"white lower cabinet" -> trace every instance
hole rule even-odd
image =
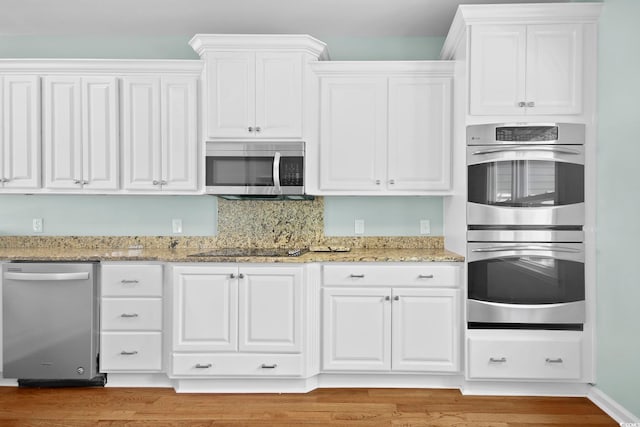
[[[100,372],[162,372],[162,333],[163,327],[162,314],[162,265],[154,264],[109,263],[101,265],[100,356]]]
[[[172,267],[172,360],[171,375],[176,376],[261,375],[302,375],[303,364],[302,349],[302,298],[303,266],[254,265],[240,266],[234,264],[220,265],[177,265]]]
[[[470,330],[467,337],[467,377],[471,380],[571,380],[576,381],[582,377],[582,332],[576,331],[476,331]]]
[[[322,369],[326,371],[382,371],[459,372],[460,334],[460,290],[455,288],[437,288],[419,281],[423,277],[427,280],[440,279],[432,272],[434,267],[445,277],[457,277],[459,270],[455,265],[444,268],[439,266],[408,267],[404,273],[402,267],[392,266],[399,274],[398,283],[413,282],[415,287],[391,287],[394,282],[386,281],[386,274],[380,274],[384,267],[356,264],[336,266],[329,265],[324,267],[322,322]],[[368,284],[361,287],[353,287],[360,280]]]

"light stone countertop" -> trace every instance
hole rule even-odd
[[[395,248],[355,248],[348,252],[308,252],[298,257],[194,257],[188,255],[204,251],[193,248],[168,249],[156,248],[135,249],[85,248],[60,248],[46,247],[44,248],[0,248],[0,260],[14,261],[18,260],[29,261],[68,261],[72,262],[93,261],[148,261],[171,262],[229,262],[252,263],[300,263],[323,262],[463,262],[465,257],[445,249]]]

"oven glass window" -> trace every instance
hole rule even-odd
[[[472,299],[491,302],[511,304],[536,304],[565,303],[585,300],[584,264],[580,262],[535,256],[510,256],[479,261],[470,262],[468,266],[468,297]]]
[[[577,164],[551,161],[529,160],[514,160],[510,161],[498,161],[473,165],[468,166],[468,202],[490,205],[510,207],[542,207],[566,205],[584,202],[584,166]]]
[[[273,171],[273,157],[220,157],[208,156],[206,159],[206,186],[274,186]]]

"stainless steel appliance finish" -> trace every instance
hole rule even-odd
[[[35,263],[17,262],[3,265],[3,374],[5,378],[61,380],[88,380],[98,375],[98,318],[97,263]]]
[[[207,194],[237,196],[248,195],[263,196],[304,195],[304,142],[294,141],[290,142],[206,142],[206,190]]]
[[[539,226],[556,225],[583,225],[585,220],[584,195],[584,125],[577,124],[539,125],[492,125],[468,126],[467,164],[468,186],[467,221],[469,225],[501,225],[506,226],[535,225]]]

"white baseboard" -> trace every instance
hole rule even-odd
[[[640,419],[630,412],[617,402],[597,387],[593,386],[590,389],[587,396],[592,402],[619,423],[627,423],[640,424]]]

